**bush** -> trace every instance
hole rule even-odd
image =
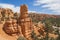
[[[26,40],[26,38],[21,36],[16,40]]]

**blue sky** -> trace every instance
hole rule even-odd
[[[5,8],[9,8],[13,10],[15,12],[19,12],[20,5],[24,4],[28,5],[28,8],[29,12],[35,12],[39,13],[52,14],[60,15],[60,0],[0,0],[0,7]]]

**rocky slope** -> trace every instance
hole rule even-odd
[[[40,14],[36,13],[29,13],[29,15],[32,19],[39,20],[43,20],[47,18],[60,18],[60,15],[56,15],[44,14],[38,13]]]

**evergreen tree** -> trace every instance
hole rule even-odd
[[[21,36],[16,40],[26,40],[26,38]]]
[[[33,30],[31,36],[34,40],[39,40],[35,33],[34,32]]]

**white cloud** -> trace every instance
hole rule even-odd
[[[53,10],[55,12],[59,14],[60,12],[60,0],[35,0],[33,5],[36,6],[40,6],[42,4],[47,4],[42,6],[44,8],[48,7],[49,10]]]
[[[36,11],[28,11],[28,13],[33,12],[31,13],[36,13]]]
[[[12,9],[13,12],[18,12],[19,13],[20,8],[21,7],[10,4],[0,3],[0,8],[7,8]]]
[[[33,10],[29,10],[28,13],[43,13],[44,15],[44,12],[38,12]]]

